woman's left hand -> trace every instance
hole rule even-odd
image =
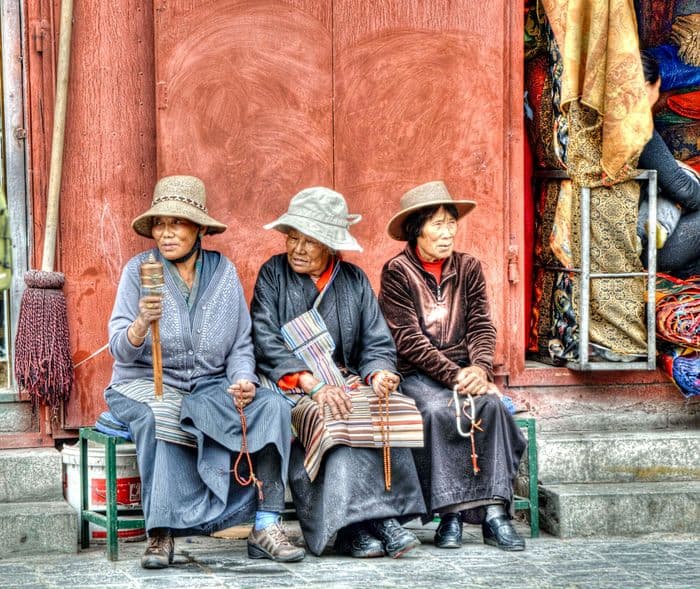
[[[256,391],[255,384],[248,380],[244,379],[240,379],[235,383],[229,386],[228,391],[234,398],[234,402],[237,407],[244,408],[252,402],[255,397]]]
[[[392,372],[384,370],[382,370],[376,373],[372,381],[372,387],[377,397],[382,398],[388,397],[392,393],[396,391],[400,383],[400,377]]]

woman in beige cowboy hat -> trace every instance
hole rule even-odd
[[[201,248],[201,237],[225,231],[226,226],[208,215],[204,183],[193,176],[171,176],[160,179],[155,188],[151,208],[131,223],[136,233],[154,240],[155,247],[132,258],[123,270],[109,327],[110,350],[114,360],[113,376],[104,396],[114,417],[127,425],[137,448],[142,487],[142,502],[149,542],[140,564],[145,568],[165,568],[173,561],[174,536],[210,532],[255,518],[256,523],[248,539],[248,556],[283,561],[302,560],[305,551],[290,544],[277,518],[284,505],[284,492],[289,453],[290,408],[273,391],[258,387],[251,336],[251,321],[235,266],[220,253]],[[243,409],[247,423],[247,445],[257,479],[262,482],[260,498],[254,484],[245,487],[247,468],[232,476],[231,469],[242,448],[242,426],[238,408]],[[139,267],[151,256],[164,265],[162,294],[143,294],[140,289]],[[153,364],[149,326],[159,320],[162,354],[163,400],[154,397]]]
[[[460,219],[474,208],[474,201],[453,199],[443,182],[436,181],[421,185],[405,193],[400,202],[400,209],[388,223],[388,233],[393,239],[408,242],[404,250],[385,264],[381,279],[380,304],[397,346],[398,367],[404,377],[401,390],[416,401],[424,420],[425,447],[413,451],[430,520],[435,512],[441,515],[441,522],[435,534],[435,545],[442,548],[458,548],[462,544],[462,521],[482,524],[484,541],[505,550],[523,550],[524,543],[510,523],[514,478],[525,444],[522,434],[500,400],[493,382],[493,358],[496,334],[490,315],[485,282],[480,262],[469,254],[453,251]],[[449,406],[455,386],[459,395],[474,399],[474,410],[467,404],[467,410],[484,431],[475,430],[476,464],[472,460],[472,448],[469,440],[461,436],[457,428],[454,408]],[[465,420],[463,431],[470,430],[470,422]]]
[[[290,487],[306,543],[313,554],[320,555],[335,534],[335,551],[355,557],[400,556],[420,544],[414,534],[400,524],[425,512],[412,455],[408,447],[422,444],[422,422],[413,402],[396,391],[399,381],[395,366],[395,348],[366,275],[360,268],[342,260],[338,252],[362,250],[348,229],[361,218],[349,214],[343,195],[325,187],[304,189],[292,198],[286,213],[265,227],[285,233],[285,252],[270,258],[259,271],[251,307],[257,365],[260,374],[294,405],[291,416],[297,439],[292,445],[290,464]],[[380,399],[388,404],[388,417],[400,413],[404,421],[403,439],[390,439],[390,449],[382,451],[381,430],[375,420]]]

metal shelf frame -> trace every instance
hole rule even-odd
[[[647,271],[643,272],[615,273],[593,273],[590,268],[591,218],[591,187],[581,187],[580,203],[581,207],[581,241],[580,248],[581,268],[558,268],[557,271],[580,273],[581,277],[579,308],[579,362],[567,362],[566,367],[575,370],[586,371],[635,370],[656,370],[656,331],[655,327],[656,309],[655,290],[656,274],[656,229],[657,207],[657,170],[640,170],[631,180],[648,181],[649,216],[648,223]],[[589,343],[591,280],[604,278],[613,279],[630,279],[644,276],[647,281],[646,321],[647,325],[647,352],[645,361],[614,362],[610,361],[590,361]],[[536,171],[534,175],[537,179],[571,179],[565,170],[561,170]]]

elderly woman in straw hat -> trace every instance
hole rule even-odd
[[[460,219],[475,207],[474,201],[453,199],[444,183],[437,181],[421,185],[404,194],[400,202],[400,209],[388,223],[388,234],[395,240],[408,242],[404,250],[386,263],[383,269],[379,301],[397,346],[399,371],[405,376],[401,390],[416,401],[424,420],[425,447],[414,452],[429,519],[436,512],[442,517],[435,535],[434,544],[442,549],[461,547],[463,522],[481,523],[485,543],[510,551],[524,550],[524,542],[511,524],[513,481],[525,444],[523,436],[501,401],[493,380],[493,358],[496,334],[490,315],[485,282],[480,262],[469,254],[453,251]],[[473,434],[474,445],[458,431],[454,405],[456,397],[459,408],[472,418],[460,415],[462,434]]]
[[[422,444],[422,421],[413,401],[397,392],[399,381],[395,365],[395,347],[366,275],[356,266],[342,260],[339,251],[361,251],[361,247],[349,232],[349,227],[360,220],[360,215],[349,215],[343,195],[322,186],[303,190],[292,198],[286,213],[265,227],[285,233],[285,252],[271,258],[260,268],[251,308],[256,359],[261,376],[293,404],[292,421],[296,436],[290,459],[290,487],[306,543],[313,554],[319,555],[335,534],[335,551],[359,558],[387,555],[397,558],[420,543],[414,534],[400,524],[425,512],[415,468],[409,447]],[[405,425],[399,435],[388,439],[388,423],[398,415]]]
[[[201,248],[202,236],[224,232],[227,227],[208,215],[204,183],[193,176],[171,176],[160,179],[155,188],[151,208],[131,223],[136,233],[155,241],[155,247],[132,258],[123,270],[109,326],[109,343],[114,362],[112,377],[104,396],[113,415],[128,426],[137,448],[148,543],[140,564],[145,568],[166,568],[173,560],[174,536],[210,532],[255,518],[255,524],[248,539],[248,556],[289,562],[303,559],[305,552],[289,542],[277,516],[284,506],[284,492],[289,455],[290,412],[286,403],[270,390],[257,387],[251,331],[251,321],[235,266],[220,253]],[[143,293],[140,289],[140,266],[152,256],[164,266],[162,293]],[[162,354],[163,400],[155,398],[151,324],[158,320]]]

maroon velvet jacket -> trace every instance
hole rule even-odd
[[[469,254],[454,252],[444,263],[441,282],[439,286],[433,275],[424,270],[414,251],[408,245],[405,250],[387,262],[382,271],[379,302],[395,341],[398,354],[398,369],[404,375],[421,372],[451,388],[461,367],[477,364],[486,371],[491,380],[493,376],[492,365],[497,331],[491,320],[485,282],[480,262]]]

